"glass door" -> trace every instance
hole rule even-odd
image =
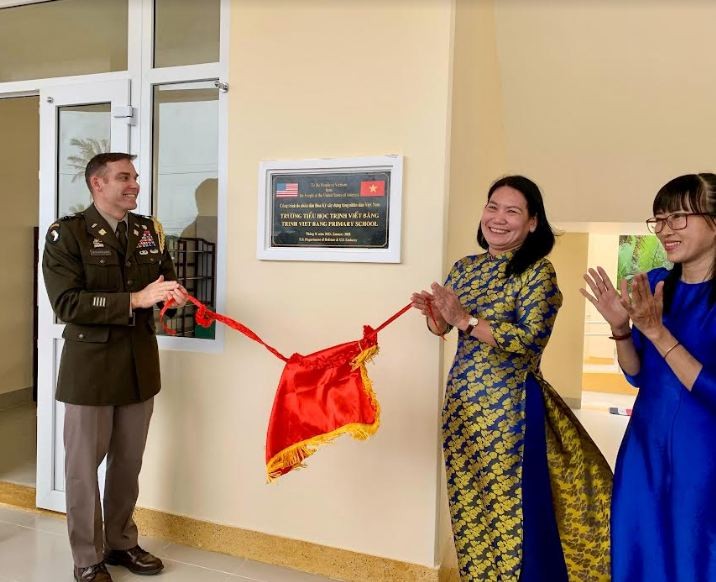
[[[68,85],[49,88],[40,92],[40,176],[39,257],[43,255],[46,233],[50,225],[60,217],[83,210],[91,203],[90,194],[84,179],[84,168],[89,159],[97,153],[108,151],[129,152],[130,125],[132,121],[129,79]],[[37,507],[65,512],[63,431],[64,407],[54,399],[59,361],[63,345],[62,334],[64,325],[55,318],[44,288],[44,281],[40,264],[38,270],[38,364]]]

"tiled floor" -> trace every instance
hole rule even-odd
[[[21,510],[0,504],[0,582],[72,582],[72,560],[67,539],[66,523],[63,517]],[[163,559],[166,568],[158,578],[146,578],[160,582],[241,582],[249,580],[265,582],[322,582],[330,579],[248,560],[186,547],[151,538],[141,538],[140,545]],[[0,411],[0,480],[34,487],[36,468],[35,405],[24,405]],[[123,568],[109,567],[113,580],[125,582],[141,580]]]
[[[635,397],[628,395],[584,391],[582,397],[582,408],[574,411],[585,428],[597,444],[611,466],[614,470],[617,453],[627,425],[629,417],[610,414],[609,407],[632,408]]]
[[[72,582],[72,561],[68,545],[65,519],[58,517],[20,510],[0,505],[0,582]],[[160,582],[245,582],[249,580],[265,582],[323,582],[331,579],[233,557],[194,549],[151,538],[140,538],[140,545],[163,559],[166,568],[159,577],[150,579]],[[123,568],[110,566],[109,570],[114,580],[124,582],[141,580]]]
[[[66,526],[64,518],[16,509],[0,505],[0,582],[72,582],[72,562],[67,540]],[[141,538],[140,545],[164,559],[165,569],[156,582],[239,582],[249,580],[265,582],[319,582],[331,579],[233,557],[199,550],[151,538]],[[34,406],[23,406],[0,412],[0,452],[0,480],[35,486],[35,415]],[[606,393],[584,392],[581,410],[574,411],[613,467],[619,445],[629,417],[609,414],[608,407],[615,406],[627,408],[633,406],[633,397]],[[109,567],[115,581],[127,582],[138,579],[123,568]]]

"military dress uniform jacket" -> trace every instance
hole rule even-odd
[[[93,205],[83,212],[61,219],[48,230],[43,258],[43,274],[48,295],[55,314],[66,325],[63,333],[64,343],[57,384],[56,399],[67,403],[83,405],[124,405],[147,400],[160,391],[160,370],[153,309],[136,309],[130,317],[130,292],[139,291],[162,275],[167,280],[176,280],[174,266],[164,244],[161,226],[150,218],[132,213],[128,214],[128,248],[124,254],[115,234]]]

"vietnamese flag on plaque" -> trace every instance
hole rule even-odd
[[[385,181],[381,180],[377,181],[361,181],[360,188],[360,197],[381,197],[385,196]]]

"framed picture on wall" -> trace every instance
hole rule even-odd
[[[622,279],[630,280],[634,275],[660,267],[671,268],[672,264],[667,259],[663,246],[655,235],[630,235],[619,235],[619,248],[617,278],[617,288],[619,288]]]
[[[264,161],[259,167],[257,258],[264,260],[284,260],[400,263],[402,180],[403,163],[402,156],[391,155],[376,157],[295,160],[291,161]]]

